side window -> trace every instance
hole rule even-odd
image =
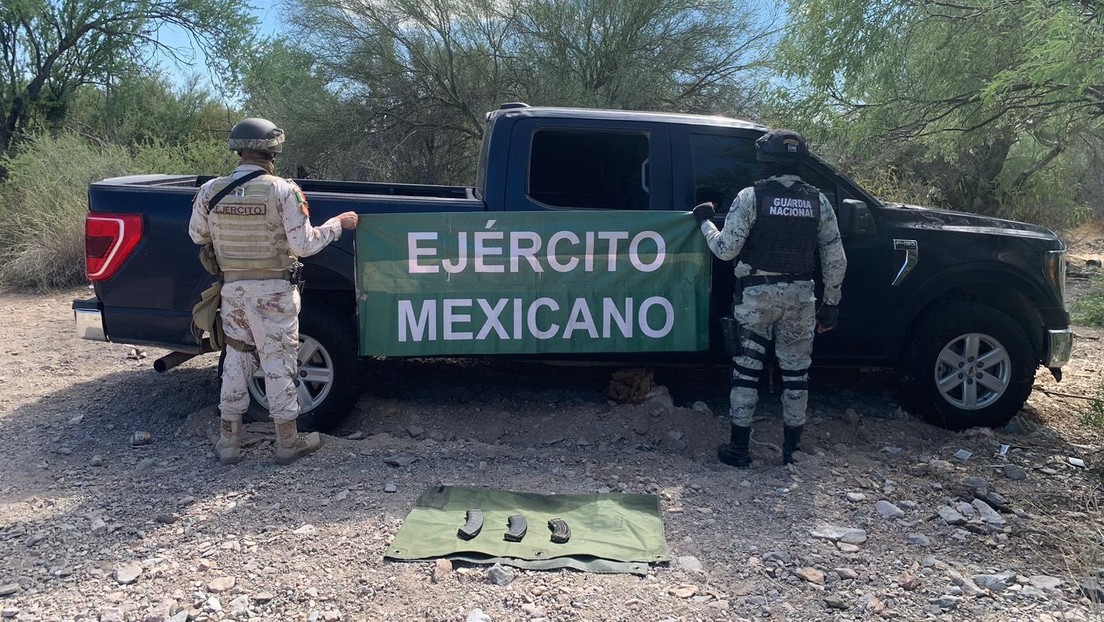
[[[807,183],[817,187],[826,197],[830,202],[834,210],[838,211],[839,203],[837,200],[837,186],[834,180],[826,176],[819,170],[807,165],[801,165],[799,168],[801,178]]]
[[[690,141],[695,193],[695,203],[713,201],[721,213],[726,212],[739,191],[761,178],[761,165],[756,161],[754,140],[745,138],[705,134],[690,134]]]
[[[527,193],[532,200],[552,207],[571,208],[647,210],[650,204],[649,155],[649,138],[646,133],[634,132],[599,131],[540,130],[534,133],[530,155]]]

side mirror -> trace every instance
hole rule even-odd
[[[844,199],[841,204],[838,213],[839,228],[841,237],[854,237],[874,234],[874,221],[869,209],[864,201],[852,199]]]

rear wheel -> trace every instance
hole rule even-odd
[[[906,394],[911,406],[924,418],[935,425],[955,430],[981,426],[998,427],[1004,425],[1021,409],[1031,390],[1037,361],[1027,337],[1022,328],[1005,313],[987,305],[970,302],[955,302],[936,309],[924,316],[908,347],[903,365]]]
[[[354,318],[341,313],[328,304],[305,304],[300,315],[300,346],[297,358],[297,375],[295,382],[300,404],[299,427],[308,430],[326,430],[339,423],[346,415],[359,394],[359,367],[356,348],[357,334]],[[269,416],[263,372],[258,370],[248,385],[251,401],[248,415],[251,420],[267,420]]]

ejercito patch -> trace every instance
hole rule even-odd
[[[214,212],[220,214],[243,216],[264,216],[267,212],[267,207],[264,205],[244,205],[220,204],[215,207]]]

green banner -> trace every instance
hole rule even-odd
[[[711,256],[690,214],[683,212],[554,212],[362,214],[356,236],[357,278],[361,354],[392,356],[683,351],[705,350],[708,346],[708,317]]]

